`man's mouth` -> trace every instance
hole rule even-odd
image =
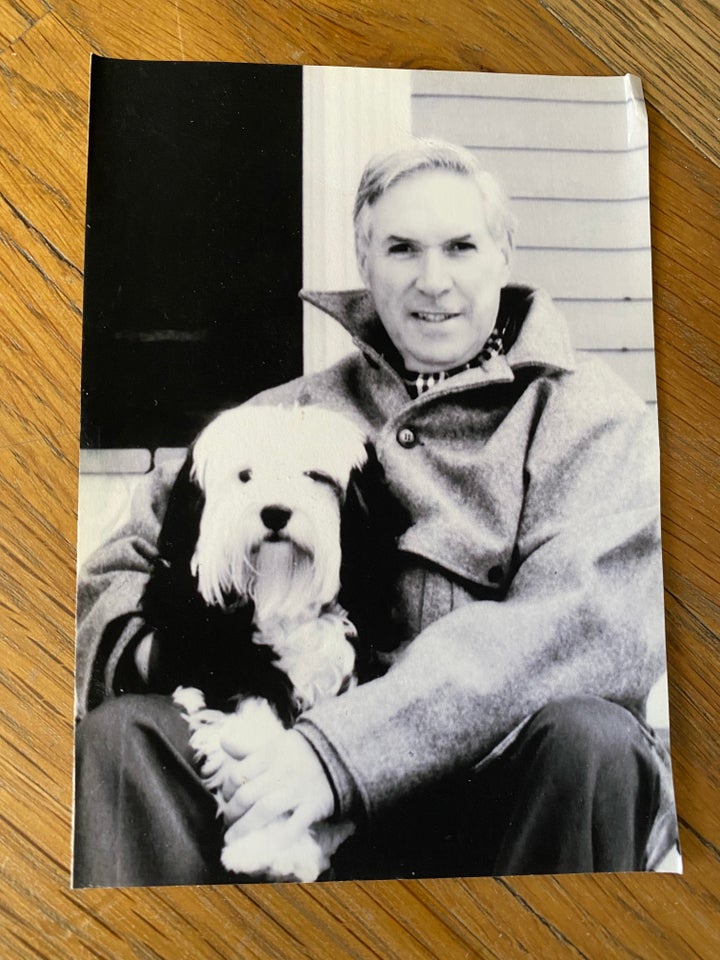
[[[455,318],[461,315],[457,312],[439,311],[411,311],[411,316],[415,319],[431,323],[441,323]]]

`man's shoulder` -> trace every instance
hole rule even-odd
[[[647,412],[647,405],[637,392],[604,361],[592,355],[580,354],[577,358],[575,370],[564,378],[564,387],[567,391],[571,402],[575,402],[582,397],[584,407],[595,407],[609,414],[614,413],[618,415],[641,416]]]
[[[641,397],[604,362],[596,357],[580,356],[574,369],[569,371],[554,371],[542,375],[533,383],[536,399],[535,414],[536,418],[535,437],[541,448],[546,441],[551,447],[559,444],[585,444],[609,437],[624,438],[626,443],[639,442],[640,436],[655,441],[657,430],[656,422],[651,410]]]

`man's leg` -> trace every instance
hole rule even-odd
[[[195,772],[188,743],[188,727],[179,710],[167,697],[126,695],[105,702],[79,724],[76,737],[76,774],[74,880],[75,886],[119,886],[227,882],[229,878],[220,865],[223,822],[216,817],[217,807]]]
[[[507,825],[495,857],[494,874],[503,874],[624,871],[644,869],[643,857],[660,799],[660,759],[651,735],[630,712],[617,705],[597,698],[575,698],[551,704],[536,714],[506,756],[498,761],[500,779],[511,785],[512,791],[507,797]],[[487,770],[487,777],[493,777],[492,763]]]
[[[598,698],[575,698],[553,703],[534,715],[508,750],[480,769],[451,779],[398,806],[353,844],[352,840],[337,856],[336,877],[468,876],[637,870],[643,868],[643,854],[658,805],[660,787],[659,756],[648,731],[626,709]]]

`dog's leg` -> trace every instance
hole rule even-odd
[[[183,716],[188,724],[190,735],[189,744],[193,752],[206,788],[214,795],[221,814],[223,809],[226,795],[231,789],[230,767],[235,760],[223,749],[221,741],[225,723],[233,716],[217,710],[206,709],[204,694],[197,688],[178,687],[173,694],[173,702],[183,710]]]
[[[194,714],[206,707],[204,694],[199,689],[192,687],[186,687],[178,686],[172,695],[173,703],[185,711],[184,715],[187,720]]]

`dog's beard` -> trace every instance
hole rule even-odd
[[[262,630],[264,625],[279,622],[290,622],[316,616],[321,608],[333,599],[339,588],[339,547],[326,543],[315,553],[289,539],[270,541],[264,539],[248,541],[245,525],[241,522],[235,523],[219,512],[216,517],[204,515],[196,551],[191,563],[191,571],[197,578],[199,591],[206,603],[230,610],[233,606],[251,601],[255,604],[255,625]]]
[[[255,572],[248,585],[248,592],[255,605],[255,622],[262,629],[262,624],[280,621],[292,621],[300,619],[307,615],[316,615],[314,608],[318,606],[318,580],[316,568],[310,555],[289,541],[262,542],[250,560]]]

